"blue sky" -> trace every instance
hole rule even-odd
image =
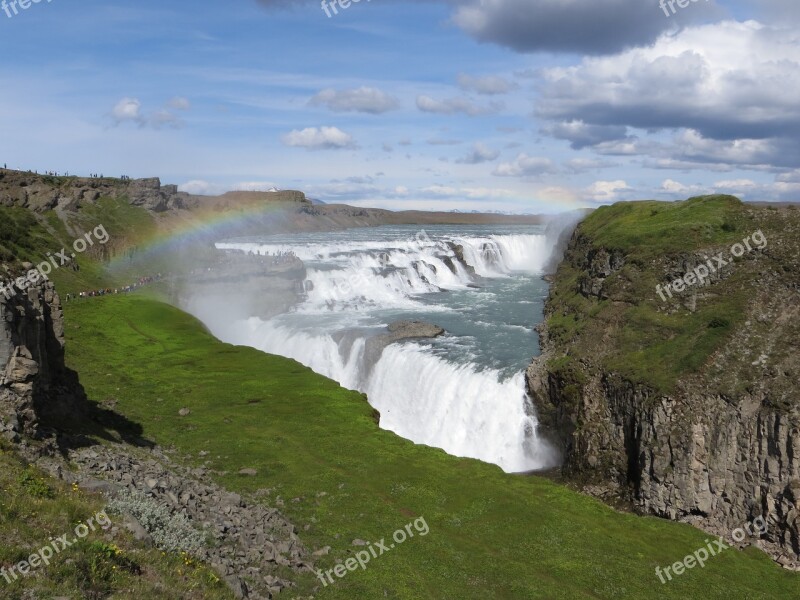
[[[329,19],[318,2],[254,0],[236,2],[44,0],[9,17],[0,9],[0,161],[12,168],[157,177],[195,193],[217,193],[232,189],[298,188],[323,201],[392,208],[550,212],[637,198],[678,199],[719,190],[754,200],[798,200],[800,192],[800,45],[795,8],[790,0],[691,3],[667,17],[656,0],[362,0]]]

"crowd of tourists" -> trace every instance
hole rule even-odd
[[[156,275],[152,276],[141,277],[133,284],[118,288],[106,288],[81,292],[77,295],[67,294],[65,298],[67,302],[78,299],[100,297],[110,295],[133,292],[145,286],[162,280],[163,276],[160,272]]]

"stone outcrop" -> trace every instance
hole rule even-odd
[[[124,192],[128,197],[131,204],[135,206],[141,206],[153,212],[164,212],[171,209],[184,208],[189,195],[179,192],[176,185],[161,185],[159,178],[148,178],[128,181],[124,187]]]
[[[158,178],[126,180],[111,178],[53,177],[32,173],[0,169],[0,206],[18,206],[39,213],[49,210],[55,210],[73,212],[85,205],[95,203],[100,197],[128,197],[131,204],[156,212],[185,207],[190,197],[187,193],[178,192],[177,186],[171,185],[162,186]]]
[[[0,410],[7,423],[6,437],[13,438],[22,433],[35,436],[42,420],[56,420],[73,415],[79,410],[78,393],[71,374],[64,366],[64,326],[60,299],[51,282],[41,282],[24,290],[13,288],[14,293],[0,294]]]
[[[386,347],[390,344],[417,339],[431,339],[444,335],[445,330],[436,325],[420,321],[398,321],[391,323],[388,327],[388,333],[381,334],[367,339],[365,349],[365,363],[367,370],[375,365]]]
[[[476,274],[474,267],[467,262],[464,255],[464,246],[451,242],[447,242],[448,246],[454,254],[454,258],[446,257],[442,260],[454,275],[458,273],[456,262],[474,278]]]
[[[692,523],[712,533],[729,538],[732,531],[762,516],[769,530],[757,543],[783,565],[800,567],[800,399],[797,383],[800,367],[797,340],[800,305],[793,274],[797,274],[796,229],[783,220],[784,239],[775,231],[759,262],[747,258],[732,269],[715,274],[708,286],[690,289],[659,310],[665,314],[696,310],[711,298],[746,292],[746,319],[700,369],[680,376],[672,391],[664,392],[626,376],[603,361],[625,323],[608,319],[592,336],[553,337],[545,321],[540,330],[543,353],[527,370],[528,388],[536,404],[543,435],[559,447],[564,457],[563,473],[586,491],[605,499],[629,501],[639,512]],[[637,301],[632,291],[640,278],[649,282],[649,273],[660,273],[654,280],[670,281],[690,271],[702,255],[712,255],[716,249],[657,258],[655,262],[624,269],[629,259],[617,249],[597,247],[580,230],[573,236],[560,271],[571,275],[555,278],[560,293],[568,279],[584,302],[605,302],[613,311]],[[549,318],[555,311],[553,292],[545,312]],[[569,310],[562,303],[559,315]]]

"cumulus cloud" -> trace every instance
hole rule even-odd
[[[667,18],[655,2],[644,2],[640,0],[416,0],[422,2],[446,4],[452,8],[452,21],[464,31],[479,41],[496,44],[521,52],[573,52],[597,55],[614,53],[626,48],[650,44],[662,33],[690,23],[722,18],[724,11],[712,0],[694,3]],[[256,0],[263,6],[270,8],[287,8],[295,5],[310,4],[313,0]],[[761,2],[785,5],[786,11],[791,10],[790,0],[757,0]]]
[[[776,180],[780,182],[791,183],[800,183],[800,169],[780,174],[777,176]]]
[[[671,179],[667,179],[662,182],[661,189],[669,193],[676,194],[681,194],[685,193],[690,190],[690,187]]]
[[[336,127],[326,127],[324,126],[319,128],[315,127],[306,128],[302,130],[294,130],[282,137],[283,143],[288,146],[305,148],[309,150],[338,149],[354,148],[356,145],[352,137]]]
[[[721,12],[712,1],[693,4],[667,19],[656,3],[632,0],[468,0],[455,3],[454,22],[480,41],[495,43],[522,52],[547,51],[575,52],[597,55],[614,53],[629,47],[646,45],[652,42],[662,33],[680,24],[719,16]]]
[[[506,94],[518,87],[516,84],[500,76],[493,76],[475,77],[464,74],[459,74],[458,79],[458,84],[461,89],[465,91],[486,95],[499,95]]]
[[[266,192],[279,190],[277,186],[274,182],[266,181],[245,181],[234,183],[231,189],[235,191]]]
[[[141,113],[141,103],[138,99],[125,97],[116,104],[112,110],[111,115],[115,122],[119,124],[126,122],[133,122],[141,124],[143,120]]]
[[[307,185],[304,190],[313,197],[319,198],[330,203],[343,203],[361,199],[369,199],[381,194],[382,190],[377,186],[371,183],[334,180],[325,184]]]
[[[146,115],[142,110],[142,104],[140,100],[136,98],[125,97],[118,101],[111,111],[110,115],[114,126],[118,126],[128,123],[132,123],[142,127],[150,127],[157,129],[167,127],[174,128],[178,128],[183,125],[183,121],[176,115],[166,108],[161,108]],[[171,106],[173,101],[170,101],[167,106]]]
[[[586,198],[594,202],[603,204],[617,201],[621,199],[621,193],[633,189],[623,180],[618,180],[614,181],[597,181],[588,187],[585,194]]]
[[[627,127],[615,125],[590,125],[581,120],[571,120],[557,123],[544,127],[542,132],[555,138],[569,141],[572,148],[578,150],[582,149],[588,146],[594,146],[605,142],[622,140],[627,138]]]
[[[605,152],[654,150],[664,158],[665,147],[653,144],[646,148],[634,138],[610,141],[626,127],[648,131],[673,130],[683,131],[672,152],[684,148],[681,156],[670,156],[684,160],[708,162],[732,162],[743,165],[771,165],[785,167],[799,164],[800,106],[796,101],[800,94],[800,41],[794,33],[765,27],[757,22],[727,22],[688,28],[674,35],[663,36],[654,45],[630,50],[614,56],[585,58],[575,67],[543,69],[543,83],[536,115],[554,122],[549,128],[550,134],[568,139],[579,146],[593,145]]]
[[[554,164],[549,158],[541,157],[532,157],[522,152],[513,162],[503,163],[497,166],[493,173],[495,176],[506,177],[533,177],[555,172]]]
[[[746,178],[719,180],[711,184],[686,184],[670,179],[665,180],[658,191],[668,198],[677,199],[706,194],[721,193],[731,194],[749,201],[792,201],[796,202],[800,193],[800,183],[782,181],[780,176],[774,182],[759,182]]]
[[[397,99],[378,89],[370,87],[360,87],[355,89],[337,90],[330,88],[321,91],[308,102],[313,106],[325,106],[335,112],[358,112],[370,114],[381,114],[398,108],[400,103]]]
[[[180,185],[179,186],[179,190],[193,195],[217,195],[223,193],[224,189],[217,185],[204,180],[191,180]]]
[[[425,112],[446,115],[452,115],[462,113],[471,116],[476,116],[494,113],[498,111],[502,108],[501,104],[493,102],[488,106],[481,106],[474,103],[467,98],[459,97],[442,100],[437,100],[425,95],[420,95],[417,99],[417,106],[420,111]]]
[[[500,152],[492,150],[482,143],[476,143],[467,155],[455,161],[460,164],[479,164],[492,161],[498,158]]]

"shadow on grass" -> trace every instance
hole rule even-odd
[[[69,451],[96,445],[102,441],[121,443],[143,448],[154,448],[155,443],[143,437],[143,427],[114,410],[89,399],[77,373],[70,369],[66,369],[60,378],[61,384],[57,390],[48,392],[43,391],[35,392],[34,400],[42,427],[56,433],[56,442],[59,453],[66,457]]]

